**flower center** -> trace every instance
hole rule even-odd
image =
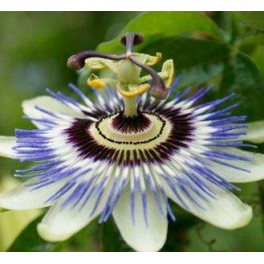
[[[131,117],[125,117],[122,111],[121,113],[110,115],[104,117],[100,120],[92,125],[89,130],[92,136],[97,141],[106,146],[111,148],[128,149],[136,149],[140,148],[147,149],[152,147],[167,139],[171,130],[171,124],[167,121],[161,117],[153,113],[149,113],[145,112],[141,113],[139,112],[137,116]]]
[[[137,116],[129,117],[125,116],[123,112],[122,112],[117,115],[111,119],[111,123],[110,125],[116,130],[120,131],[125,134],[129,134],[141,132],[150,127],[153,123],[151,119],[146,115],[148,114],[143,114],[139,111]]]

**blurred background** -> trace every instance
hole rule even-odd
[[[71,93],[67,87],[68,82],[80,83],[84,87],[83,83],[76,73],[68,69],[66,65],[67,58],[73,54],[86,49],[95,49],[102,42],[108,41],[116,37],[120,31],[137,16],[142,14],[135,12],[0,12],[0,19],[0,129],[0,135],[14,135],[14,128],[28,128],[32,127],[22,116],[21,102],[26,99],[45,94],[46,87]],[[179,89],[192,85],[196,87],[211,84],[215,85],[214,93],[207,98],[208,100],[235,90],[240,95],[239,99],[242,103],[241,110],[249,117],[248,121],[264,120],[263,100],[264,96],[263,78],[264,68],[264,61],[263,12],[247,12],[238,14],[227,12],[208,12],[201,15],[208,17],[209,24],[213,23],[220,35],[215,38],[204,34],[203,30],[208,31],[205,25],[201,24],[201,31],[193,28],[199,27],[199,22],[192,13],[189,19],[183,20],[181,32],[188,28],[188,34],[180,34],[159,38],[143,48],[144,52],[154,53],[161,50],[165,58],[174,58],[177,72],[182,78]],[[261,185],[256,183],[241,185],[242,191],[241,198],[254,207],[254,219],[247,227],[233,231],[225,231],[204,223],[179,208],[175,208],[177,219],[176,223],[171,223],[167,243],[162,251],[264,251],[264,241],[263,212],[261,208]],[[29,212],[6,212],[0,214],[0,251],[131,251],[123,242],[111,219],[104,225],[97,225],[96,221],[68,241],[58,244],[47,243],[39,238],[35,231],[36,224],[40,219],[30,222],[43,213],[40,211]],[[0,158],[0,191],[16,185],[18,181],[11,177],[16,168],[22,168],[18,162]],[[101,50],[118,51],[118,47],[107,45],[99,46]],[[155,23],[162,23],[156,21],[142,24],[142,32],[145,27],[156,27]],[[169,12],[173,19],[182,16],[182,12]],[[140,32],[140,26],[133,26]],[[260,146],[260,151],[264,152],[264,147]],[[170,30],[165,28],[159,30]]]

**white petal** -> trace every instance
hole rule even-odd
[[[243,203],[232,193],[230,191],[210,186],[215,193],[217,198],[208,198],[209,200],[207,202],[196,197],[192,194],[194,198],[203,208],[200,208],[192,203],[183,192],[179,191],[179,193],[186,204],[187,204],[188,208],[185,208],[186,210],[207,222],[211,224],[221,228],[230,230],[242,227],[248,224],[252,218],[252,209],[250,206]],[[167,195],[175,202],[180,205],[181,204],[177,197],[174,196],[170,190],[166,188]]]
[[[32,187],[26,186],[25,185],[33,181],[29,181],[9,191],[0,194],[0,208],[8,209],[13,210],[23,210],[39,208],[47,207],[53,204],[55,202],[45,202],[57,191],[64,185],[64,182],[62,181],[49,185],[46,187],[38,189],[32,191]]]
[[[264,121],[258,121],[254,122],[248,123],[248,128],[247,135],[241,137],[241,140],[249,141],[255,143],[263,143],[264,141]]]
[[[89,193],[84,194],[82,198],[77,205],[73,206],[71,204],[65,205],[63,204],[72,193],[75,189],[61,197],[52,208],[51,208],[38,226],[38,231],[40,236],[44,239],[51,242],[60,241],[66,240],[87,225],[102,212],[106,205],[108,201],[108,196],[111,189],[111,183],[112,178],[109,174],[108,182],[104,188],[104,191],[101,193],[97,191],[92,193],[89,200],[85,201],[86,198]],[[99,186],[94,183],[88,187],[88,192],[94,188],[92,187]],[[109,171],[111,171],[114,167],[109,166]],[[85,202],[84,206],[81,205]],[[94,211],[94,207],[96,208]],[[100,201],[97,203],[95,202]]]
[[[135,223],[133,223],[131,214],[130,205],[130,192],[127,190],[125,190],[120,199],[116,207],[113,212],[113,216],[116,223],[120,231],[123,238],[126,242],[130,246],[137,251],[159,251],[163,246],[166,240],[167,234],[167,229],[168,223],[166,218],[165,220],[160,213],[157,206],[155,201],[151,193],[147,193],[148,226],[147,227],[144,218],[141,196],[138,192],[135,196]],[[164,203],[163,205],[163,210],[166,210]]]
[[[103,209],[103,206],[99,206],[95,213],[91,217],[90,214],[94,205],[95,199],[91,199],[87,205],[79,211],[79,207],[65,206],[61,206],[64,200],[65,199],[60,199],[54,206],[53,205],[43,219],[41,223],[39,223],[37,229],[40,236],[47,241],[54,242],[66,240],[79,231],[91,222],[95,218],[100,214]]]
[[[13,147],[15,147],[16,143],[16,137],[0,136],[0,156],[11,158],[15,159],[16,158],[16,154],[14,150],[13,151]]]
[[[73,117],[83,117],[83,115],[75,111],[69,107],[55,99],[49,96],[41,96],[28,100],[23,101],[22,105],[24,114],[30,117],[31,118],[36,118],[38,119],[46,115],[41,112],[35,108],[37,106],[48,110],[52,112],[55,112],[67,115]],[[40,122],[32,121],[37,127],[41,128],[44,126],[39,123]]]
[[[247,170],[251,172],[248,172],[235,169],[225,166],[214,163],[211,163],[212,165],[211,169],[226,180],[232,182],[239,182],[237,183],[248,182],[257,181],[263,179],[264,179],[264,154],[250,152],[237,149],[233,148],[228,148],[228,153],[230,153],[247,157],[255,159],[252,161],[234,161],[232,160],[231,164]]]

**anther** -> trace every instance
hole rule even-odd
[[[140,67],[146,71],[151,75],[152,79],[150,85],[151,85],[150,94],[158,100],[163,100],[167,98],[169,91],[168,87],[167,89],[163,81],[159,75],[158,76],[157,72],[150,67],[141,63],[132,56],[130,57],[130,61],[139,67]]]

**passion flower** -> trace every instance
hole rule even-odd
[[[38,127],[33,130],[16,129],[14,137],[0,137],[0,151],[1,155],[36,164],[27,169],[17,171],[15,177],[31,178],[19,187],[0,195],[0,208],[19,210],[51,207],[46,215],[38,226],[38,231],[41,237],[49,241],[61,241],[67,239],[98,217],[100,223],[105,222],[112,215],[123,238],[134,249],[140,251],[159,251],[166,241],[168,222],[168,217],[175,220],[170,204],[170,199],[191,213],[216,226],[226,229],[238,228],[248,224],[252,216],[252,208],[242,202],[231,192],[237,188],[230,182],[246,182],[262,179],[264,175],[263,155],[240,150],[239,147],[248,146],[239,139],[243,136],[246,140],[246,125],[243,123],[245,116],[230,116],[230,110],[238,105],[236,103],[222,109],[220,105],[230,99],[233,95],[199,105],[200,100],[211,88],[202,88],[189,96],[188,90],[173,96],[175,87],[173,80],[174,69],[172,60],[165,61],[160,72],[155,71],[150,67],[161,60],[160,52],[155,56],[133,52],[133,46],[142,42],[144,38],[139,34],[126,34],[121,41],[127,48],[126,53],[122,55],[108,55],[93,51],[81,52],[69,58],[68,66],[74,69],[88,68],[92,72],[87,81],[94,94],[93,98],[87,96],[74,85],[69,85],[81,99],[81,103],[59,92],[47,91],[52,96],[43,96],[23,102],[24,114]],[[149,74],[142,76],[142,70]]]

